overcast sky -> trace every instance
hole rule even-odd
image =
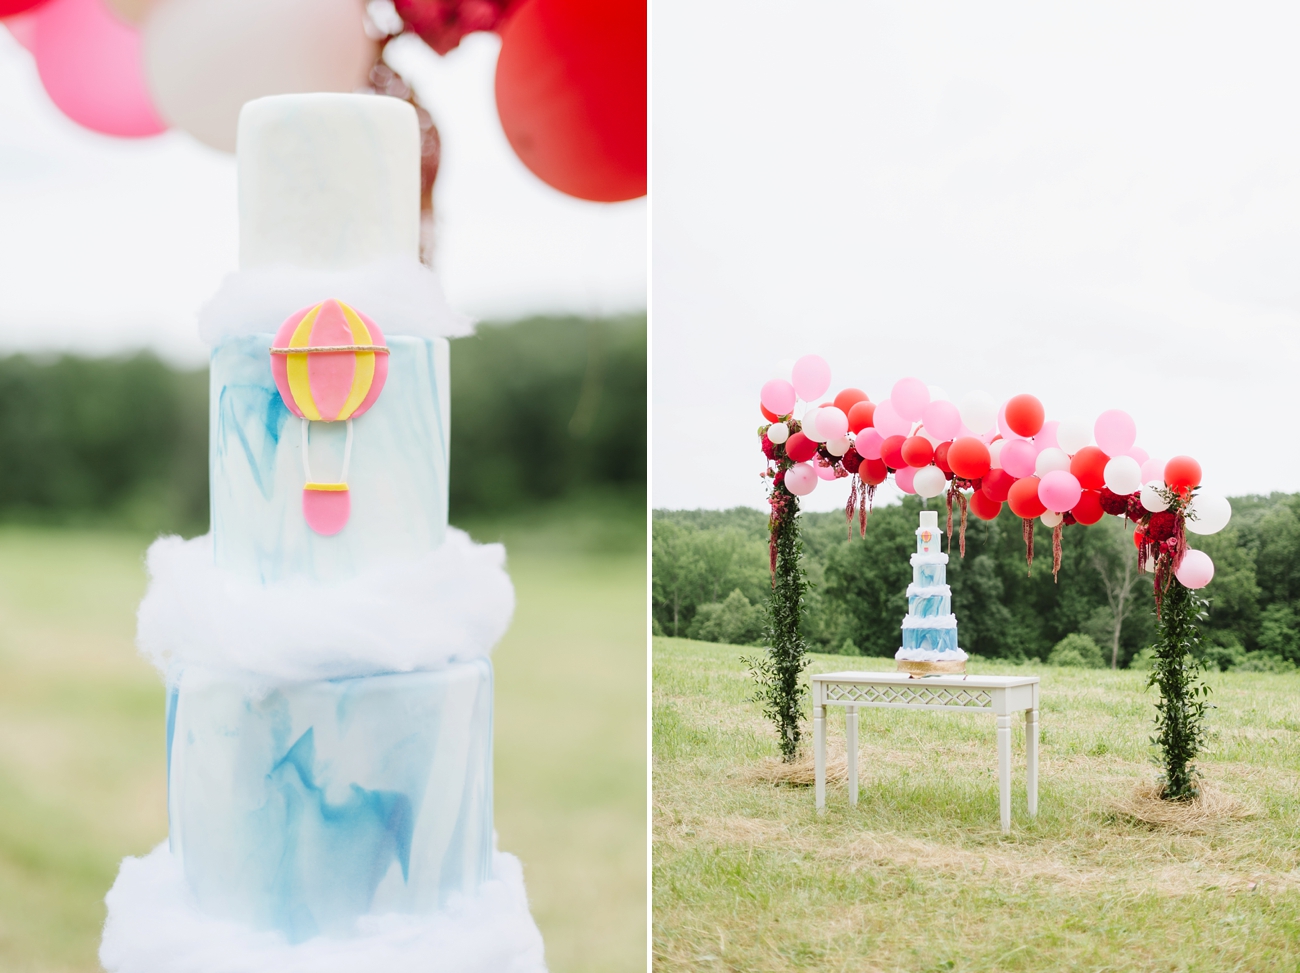
[[[878,402],[900,376],[914,375],[956,396],[979,387],[1002,399],[1027,390],[1043,399],[1051,419],[1125,408],[1138,423],[1138,443],[1155,455],[1192,454],[1203,462],[1207,487],[1230,494],[1300,489],[1295,372],[1300,359],[1300,8],[1288,3],[805,3],[657,0],[653,21],[653,224],[654,504],[669,508],[761,505],[758,392],[778,360],[818,352],[833,365],[833,387],[862,386]],[[823,482],[809,499],[814,510],[843,506],[848,487]]]
[[[202,362],[207,354],[196,335],[195,312],[238,261],[234,158],[208,149],[180,132],[138,142],[97,136],[64,119],[42,91],[31,56],[0,28],[0,353],[21,349],[66,349],[102,353],[150,346],[176,361]],[[612,205],[581,202],[547,188],[517,161],[499,129],[491,82],[499,43],[495,35],[473,35],[445,60],[415,42],[401,42],[393,57],[429,107],[443,135],[443,165],[436,188],[438,268],[452,304],[477,317],[511,317],[542,311],[595,313],[645,308],[647,207],[644,200]]]

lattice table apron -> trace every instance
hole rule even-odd
[[[845,707],[849,802],[856,806],[858,796],[857,739],[857,707],[911,708],[950,711],[989,711],[996,715],[1001,829],[1005,833],[1010,831],[1010,732],[1012,713],[1022,711],[1026,714],[1027,804],[1031,818],[1037,814],[1038,728],[1039,677],[958,676],[954,675],[916,679],[898,672],[843,672],[812,675],[814,706],[815,789],[816,808],[825,810],[826,710],[829,705]]]

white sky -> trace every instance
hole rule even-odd
[[[653,503],[663,508],[761,505],[758,392],[778,360],[818,352],[832,364],[833,386],[860,385],[878,402],[906,374],[943,387],[953,398],[979,387],[1002,399],[1025,390],[1040,396],[1050,417],[1093,418],[1106,408],[1124,408],[1138,421],[1138,443],[1156,455],[1191,454],[1202,462],[1207,487],[1228,494],[1300,489],[1300,453],[1293,433],[1300,345],[1300,7],[1284,3],[861,3],[656,0],[653,19]],[[848,486],[820,483],[808,507],[842,507]]]
[[[62,117],[41,90],[31,56],[0,28],[0,352],[49,348],[101,353],[150,346],[176,362],[203,362],[207,355],[196,334],[195,312],[238,262],[234,158],[208,149],[180,132],[142,141],[118,140],[87,133]],[[460,309],[479,317],[512,317],[544,311],[594,313],[645,308],[647,203],[597,204],[570,199],[542,184],[517,161],[500,130],[493,101],[492,80],[498,42],[494,35],[474,35],[443,60],[415,41],[390,51],[434,115],[443,139],[443,164],[435,191],[439,221],[437,263],[450,301]]]

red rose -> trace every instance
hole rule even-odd
[[[851,449],[840,458],[840,463],[850,475],[856,474],[863,458],[856,451]]]
[[[1099,493],[1100,505],[1105,513],[1117,516],[1126,516],[1128,508],[1128,497],[1119,495],[1113,492],[1104,486]]]
[[[1145,532],[1152,542],[1163,542],[1173,537],[1177,526],[1177,515],[1171,511],[1166,510],[1152,514]]]

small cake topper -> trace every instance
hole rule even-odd
[[[284,403],[302,422],[302,452],[304,472],[303,510],[308,526],[325,537],[340,532],[350,516],[350,499],[347,482],[353,438],[352,420],[369,409],[380,395],[387,376],[389,351],[380,328],[369,318],[340,301],[331,299],[292,314],[277,331],[270,351],[273,376]],[[310,468],[309,431],[311,421],[347,421],[347,434],[339,481],[315,481]]]

